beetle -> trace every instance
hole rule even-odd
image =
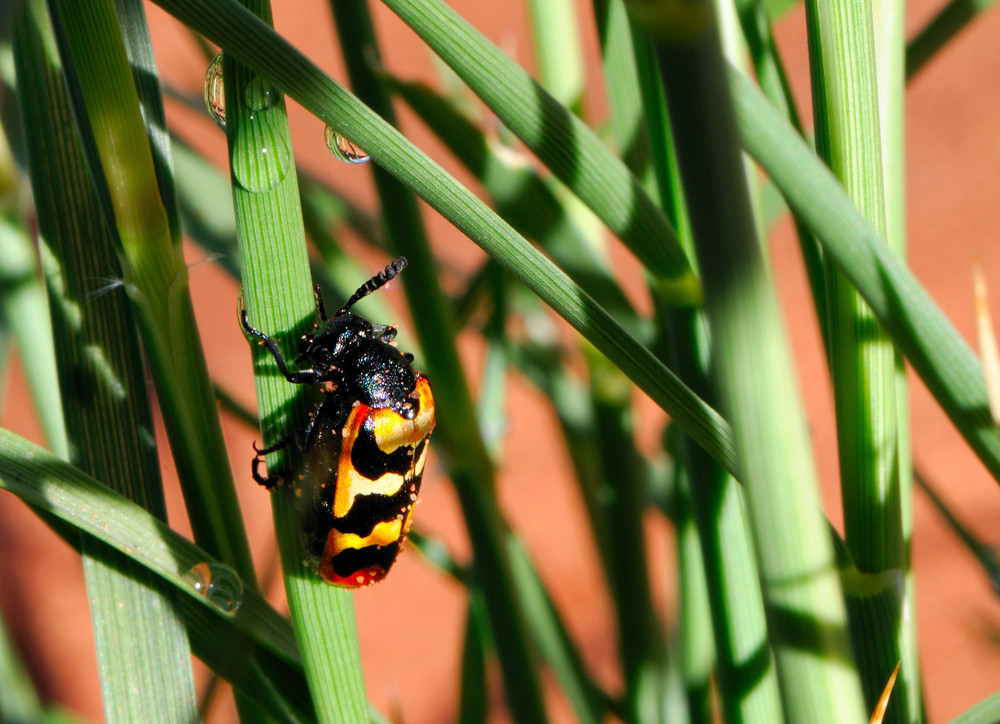
[[[291,486],[301,518],[303,543],[307,559],[324,581],[352,589],[382,581],[394,562],[410,528],[426,460],[429,439],[436,422],[434,403],[429,380],[412,366],[413,356],[392,344],[398,330],[389,325],[375,324],[351,310],[354,304],[391,281],[406,267],[406,259],[400,256],[364,284],[328,319],[319,286],[314,286],[316,307],[320,323],[299,339],[296,371],[289,368],[274,338],[251,326],[241,302],[240,323],[246,336],[267,348],[281,373],[290,383],[322,386],[322,396],[303,431],[287,435],[269,448],[253,448],[252,477],[268,490],[284,480],[282,476],[262,474],[260,468],[265,455],[294,443],[302,456]]]

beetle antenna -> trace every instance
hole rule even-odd
[[[383,286],[393,279],[407,266],[407,260],[403,257],[397,257],[381,272],[375,275],[359,288],[335,314],[338,317],[349,312],[350,308],[356,303],[362,299]]]

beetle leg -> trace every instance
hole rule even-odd
[[[259,484],[267,489],[271,489],[283,479],[278,475],[263,475],[260,471],[260,466],[264,461],[265,455],[283,448],[289,444],[292,438],[286,438],[273,445],[262,449],[257,447],[255,441],[253,444],[255,455],[252,462],[252,478]]]
[[[246,310],[240,309],[240,323],[246,335],[257,338],[260,343],[266,346],[274,359],[281,374],[290,382],[298,384],[314,384],[323,380],[323,373],[312,369],[301,370],[292,372],[288,367],[276,341],[265,333],[251,326],[248,321]]]

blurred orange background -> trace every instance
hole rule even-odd
[[[1000,315],[1000,170],[997,153],[1000,136],[1000,13],[992,12],[963,33],[909,84],[906,103],[909,264],[963,335],[975,345],[971,277],[972,263],[980,261],[993,296],[993,315]],[[506,456],[498,478],[503,509],[526,542],[592,672],[613,691],[620,686],[612,611],[555,423],[541,397],[522,380],[511,379]],[[461,587],[430,568],[412,551],[402,557],[385,583],[354,594],[366,681],[371,701],[390,718],[400,711],[408,724],[454,721],[465,605]],[[11,495],[0,494],[0,606],[42,695],[93,721],[102,720],[99,683],[79,558]],[[944,722],[998,689],[1000,678],[1000,604],[981,570],[918,491],[916,495],[913,555],[917,581],[921,660],[930,722]],[[829,385],[804,275],[789,223],[781,223],[771,241],[772,258],[809,415],[828,517],[840,525],[836,451]],[[911,388],[915,464],[968,526],[986,540],[999,542],[1000,491],[917,380]],[[191,268],[191,287],[212,376],[245,406],[255,406],[249,354],[235,318],[237,285],[209,263]],[[268,495],[250,480],[251,443],[259,433],[224,416],[224,430],[254,554],[261,571],[276,565]],[[374,198],[368,170],[334,161],[323,147],[323,124],[288,101],[298,163],[370,209]],[[346,83],[327,2],[299,0],[275,5],[275,27],[338,80]],[[178,88],[199,93],[206,66],[187,33],[157,7],[148,8],[162,78]],[[464,525],[449,483],[433,457],[426,473],[415,527],[446,542],[459,559],[468,555]],[[519,4],[452,0],[449,4],[529,69],[533,68],[526,20]],[[407,79],[435,77],[429,50],[383,6],[372,4],[386,69]],[[671,536],[662,520],[650,515],[647,528],[653,578],[665,620],[675,623]],[[808,115],[809,88],[803,11],[798,7],[779,26],[779,40],[804,115]],[[433,212],[424,210],[435,248],[453,269],[469,271],[482,261],[483,253]],[[606,110],[590,4],[578,3],[587,59],[586,117],[592,126],[605,120]],[[171,103],[167,116],[184,137],[220,166],[226,159],[225,138],[209,121]],[[0,425],[42,443],[18,362],[10,372]],[[401,109],[403,132],[465,183],[473,183],[418,121]],[[172,525],[186,532],[184,509],[161,426],[158,435]],[[665,419],[644,397],[639,403],[639,435],[652,442]],[[473,335],[460,340],[470,379],[477,379],[482,349]],[[909,2],[907,24],[910,34],[932,16],[939,4]],[[624,279],[640,279],[636,263],[612,241],[612,259]],[[572,721],[572,712],[549,681],[554,720]],[[210,722],[236,719],[232,704],[225,699],[208,714]],[[281,579],[275,579],[268,596],[283,610]],[[374,271],[385,261],[362,251],[363,262]],[[189,245],[188,263],[200,262],[205,253]],[[399,310],[399,291],[386,295]]]

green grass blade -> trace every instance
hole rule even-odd
[[[571,0],[528,0],[526,4],[534,52],[538,70],[539,83],[560,104],[578,113],[583,98],[584,80],[583,54],[575,3]]]
[[[744,145],[784,193],[790,207],[800,215],[855,286],[946,413],[992,475],[1000,482],[1000,438],[989,414],[987,393],[979,360],[917,280],[891,252],[851,202],[835,178],[781,116],[740,73],[731,70],[729,78]]]
[[[51,449],[63,455],[68,448],[58,387],[51,383],[56,376],[51,324],[41,275],[37,267],[37,256],[31,240],[25,229],[4,216],[0,216],[0,314],[18,348],[28,385],[45,437]]]
[[[28,670],[8,632],[8,624],[0,617],[0,720],[7,722],[36,722],[41,721],[43,714],[41,702]]]
[[[160,194],[153,157],[114,10],[108,1],[73,2],[53,1],[61,20],[55,25],[65,66],[70,57],[71,93],[75,114],[84,131],[85,151],[100,195],[110,211],[125,289],[134,306],[193,529],[198,543],[238,569],[242,578],[252,582],[254,573],[228,461],[220,452],[225,446],[188,291],[188,271]]]
[[[408,104],[459,160],[484,186],[499,214],[524,236],[535,241],[598,303],[639,339],[650,337],[649,325],[638,315],[612,274],[607,263],[575,225],[550,184],[546,184],[533,169],[511,161],[511,150],[490,139],[456,105],[422,84],[389,79],[390,87]]]
[[[158,0],[158,4],[220,45],[273,82],[309,110],[365,148],[375,162],[380,164],[477,243],[590,341],[672,417],[727,470],[736,470],[730,430],[720,416],[679,383],[676,377],[611,319],[607,312],[467,190],[377,116],[366,109],[315,66],[249,13],[241,12],[232,0]]]
[[[996,721],[1000,720],[1000,692],[997,692],[964,712],[957,717],[951,720],[950,724],[991,724]]]
[[[433,391],[438,422],[437,437],[450,458],[453,480],[465,518],[503,676],[507,705],[515,722],[546,722],[546,711],[526,619],[518,605],[511,561],[504,541],[505,527],[496,496],[495,474],[478,426],[471,395],[455,344],[457,328],[450,304],[438,282],[437,270],[414,193],[385,170],[376,166],[374,174],[386,237],[393,252],[405,255],[409,263],[403,286],[423,348],[425,371],[431,381],[447,380],[447,384],[436,383]],[[380,63],[372,21],[366,6],[353,0],[338,0],[332,3],[341,44],[351,81],[365,103],[389,123],[395,125],[391,97],[375,78],[372,63]]]
[[[16,56],[35,200],[49,282],[58,371],[72,460],[83,470],[114,482],[115,488],[165,520],[166,512],[155,448],[147,442],[153,437],[141,352],[126,299],[119,292],[93,297],[92,280],[118,266],[96,197],[89,193],[89,179],[41,1],[25,4],[16,39]],[[155,718],[190,719],[196,712],[190,650],[172,592],[162,593],[151,586],[153,575],[120,553],[84,539],[82,548],[106,719],[110,721],[134,721]]]
[[[846,543],[856,567],[867,574],[901,573],[909,558],[902,531],[904,490],[909,491],[909,466],[898,458],[909,447],[901,446],[897,419],[900,366],[896,351],[888,337],[847,277],[831,263],[826,270],[828,358],[833,382]],[[806,6],[813,73],[813,96],[817,149],[859,209],[883,238],[886,233],[886,197],[883,178],[883,126],[879,111],[888,107],[878,92],[872,3],[868,1],[808,0]],[[857,592],[845,584],[852,626],[850,630],[868,712],[875,709],[889,675],[902,655],[903,643],[909,632],[904,628],[902,587],[890,587],[874,596]],[[911,712],[911,685],[917,672],[902,667],[883,721],[906,722],[917,719],[919,709]],[[889,59],[882,53],[882,70]],[[897,231],[897,245],[903,241]]]
[[[781,720],[776,674],[768,643],[763,601],[757,582],[758,571],[738,483],[686,437],[681,436],[672,450],[676,462],[675,476],[686,479],[690,493],[678,500],[675,524],[678,528],[683,628],[683,675],[691,717],[711,715],[706,682],[714,666],[720,707],[730,721],[773,722]],[[659,197],[671,199],[669,215],[686,249],[693,244],[670,135],[655,56],[647,38],[631,22],[621,1],[595,3],[606,71],[614,70],[616,75],[607,77],[614,125],[623,133],[631,116],[643,118],[655,141],[644,163],[650,165],[651,176],[659,184]],[[672,308],[652,287],[655,315],[661,331],[657,349],[662,358],[673,360],[679,375],[702,394],[709,389],[706,328],[703,316],[696,310]],[[751,687],[746,685],[744,673],[751,659],[759,674]],[[691,517],[698,530],[698,541],[690,540]],[[632,62],[614,61],[612,55],[624,56]]]
[[[289,359],[294,359],[293,342],[315,321],[315,306],[285,104],[277,88],[227,55],[224,61],[226,128],[230,153],[233,201],[239,239],[246,308],[251,325],[277,337]],[[304,563],[301,546],[301,519],[290,487],[279,486],[271,496],[274,522],[280,548],[286,594],[303,657],[310,692],[320,721],[343,723],[368,721],[368,715],[351,592],[327,585]],[[306,425],[308,405],[315,400],[317,390],[288,383],[277,371],[273,358],[262,345],[252,344],[256,386],[264,445],[273,445]],[[269,473],[292,469],[285,451],[268,459]],[[270,22],[270,5],[266,2],[253,2],[252,11]]]
[[[697,303],[700,298],[700,288],[676,239],[662,212],[627,169],[587,127],[549,95],[521,68],[440,0],[382,0],[406,23],[456,72],[491,109],[604,223],[639,258],[650,273],[661,278],[677,304]]]
[[[300,660],[292,630],[287,621],[273,610],[255,589],[243,586],[241,602],[234,614],[229,612],[228,595],[219,601],[198,592],[193,584],[192,569],[199,564],[220,565],[211,555],[173,531],[156,517],[55,456],[7,431],[0,429],[0,488],[13,493],[26,502],[70,524],[82,533],[110,546],[148,569],[205,613],[198,618],[200,635],[192,635],[195,652],[211,664],[214,657],[231,657],[227,667],[249,666],[263,673],[298,677],[288,681],[272,678],[260,694],[270,696],[273,691],[284,692],[282,710],[303,711],[303,705],[287,698],[289,694],[303,691],[303,680],[298,673]],[[233,632],[254,643],[248,654],[244,648],[230,650],[230,643],[220,637],[219,630]],[[283,673],[269,662],[285,662]],[[208,632],[215,628],[217,633],[208,639]],[[242,585],[237,576],[233,586]]]
[[[909,42],[906,49],[905,70],[907,79],[913,78],[935,55],[966,27],[982,13],[992,7],[996,0],[950,0]]]
[[[748,515],[753,532],[784,712],[788,721],[837,722],[861,720],[865,713],[857,677],[850,663],[844,607],[827,527],[824,522],[807,430],[774,290],[757,235],[727,87],[726,68],[710,3],[702,2],[685,7],[685,23],[665,22],[666,2],[642,7],[643,26],[654,33],[680,168],[706,294],[706,310],[712,336],[714,381],[722,404],[733,422]]]
[[[488,716],[487,653],[486,644],[484,638],[488,629],[483,609],[483,601],[471,598],[482,594],[470,591],[470,597],[466,615],[461,664],[461,678],[458,714],[456,720],[459,724],[486,724]]]

